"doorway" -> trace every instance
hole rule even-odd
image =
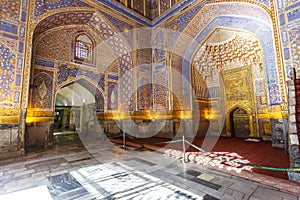
[[[232,137],[241,138],[247,138],[250,136],[250,132],[249,127],[250,129],[249,122],[249,117],[247,113],[244,109],[240,108],[236,108],[236,109],[232,111],[230,115],[231,127],[231,131],[232,131],[231,135]]]
[[[88,81],[84,79],[81,79],[74,82],[68,84],[59,89],[56,94],[55,103],[54,129],[53,136],[53,142],[58,145],[62,141],[67,142],[76,141],[79,134],[92,134],[96,132],[95,128],[98,123],[96,113],[104,111],[104,99],[102,93],[98,88]]]

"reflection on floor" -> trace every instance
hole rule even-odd
[[[51,186],[49,188],[52,195],[55,199],[74,199],[78,198],[87,199],[202,199],[202,197],[181,188],[165,182],[160,179],[129,167],[121,163],[107,163],[83,168],[81,169],[60,175],[54,176],[50,178]]]
[[[130,147],[123,149],[121,145],[114,144],[102,136],[90,134],[86,135],[79,135],[81,142],[71,141],[71,134],[62,135],[59,140],[64,142],[44,151],[30,152],[20,159],[0,162],[0,199],[19,199],[14,197],[21,193],[23,199],[48,199],[50,194],[52,199],[175,199],[262,199],[292,199],[297,200],[300,193],[300,185],[284,180],[277,183],[286,187],[286,192],[270,186],[247,180],[192,163],[185,163],[160,153],[143,149],[138,149]]]

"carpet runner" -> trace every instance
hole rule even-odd
[[[282,148],[273,148],[271,141],[249,140],[238,138],[218,138],[217,142],[212,149],[203,149],[210,152],[212,154],[206,154],[193,147],[186,144],[186,156],[188,161],[194,161],[200,157],[205,157],[207,161],[214,160],[212,163],[221,167],[230,167],[243,170],[251,171],[267,175],[284,179],[288,179],[287,173],[283,171],[276,171],[263,169],[259,169],[241,165],[233,162],[238,162],[260,166],[264,166],[278,168],[289,168],[289,157],[287,153],[286,154]],[[169,141],[168,139],[152,137],[154,138],[133,139],[131,138],[126,138],[126,145],[135,147],[136,148],[144,148],[164,152],[168,149],[178,150],[179,153],[183,148],[182,142],[167,144],[160,144],[160,142],[165,142]],[[197,146],[201,148],[204,138],[195,138],[193,141],[187,140]],[[110,140],[116,143],[123,144],[123,140],[120,138],[115,138]],[[205,138],[206,142],[211,140],[212,144],[217,138]],[[227,159],[231,160],[228,163]]]

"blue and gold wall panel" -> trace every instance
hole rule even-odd
[[[22,87],[22,76],[23,70],[25,37],[26,31],[25,31],[27,16],[27,0],[22,1],[20,0],[13,1],[5,0],[0,3],[0,88],[0,123],[18,123],[19,112],[21,91]],[[9,112],[12,111],[13,115],[6,116],[7,112]]]
[[[292,74],[291,73],[291,69],[295,67],[296,71],[297,77],[299,77],[300,71],[300,66],[299,61],[300,57],[300,1],[291,1],[277,0],[277,4],[280,22],[281,40],[283,48],[284,62],[286,74],[284,75],[288,78],[291,78]]]

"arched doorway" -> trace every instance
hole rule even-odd
[[[57,91],[71,83],[83,78],[87,80],[80,82],[80,85],[90,91],[94,96],[95,106],[91,109],[95,112],[104,112],[104,105],[103,94],[107,93],[107,87],[110,83],[109,79],[113,79],[112,83],[117,83],[119,74],[119,61],[130,68],[132,65],[132,59],[129,53],[119,58],[120,52],[125,52],[128,46],[122,37],[118,35],[118,29],[109,23],[107,19],[93,8],[77,8],[66,11],[58,9],[54,11],[49,15],[40,18],[34,21],[31,32],[32,37],[27,43],[31,43],[27,51],[32,53],[30,63],[27,61],[30,68],[23,74],[30,74],[29,80],[23,79],[26,86],[26,81],[30,82],[28,96],[28,108],[26,111],[26,127],[24,139],[25,149],[36,147],[41,148],[52,145],[53,137],[53,129],[70,130],[74,130],[82,132],[80,125],[70,122],[78,117],[74,112],[74,106],[72,106],[72,100],[68,100],[62,95],[57,95]],[[104,44],[108,37],[112,43],[110,47]],[[61,110],[56,105],[56,97],[61,98],[62,102],[58,103]],[[96,21],[101,21],[101,25],[95,24]],[[83,43],[86,48],[79,48]],[[80,44],[77,49],[76,44]],[[100,55],[105,55],[105,59]],[[109,76],[104,76],[106,72]],[[85,117],[79,117],[81,119],[85,119]],[[85,109],[89,109],[87,105]],[[88,124],[92,127],[92,123]]]
[[[54,134],[57,133],[72,131],[83,133],[90,133],[94,132],[97,121],[97,117],[96,112],[104,112],[104,98],[102,92],[95,86],[91,83],[85,79],[81,79],[70,83],[62,87],[57,91],[55,101],[54,129]]]
[[[251,135],[250,134],[249,117],[246,111],[246,110],[243,109],[238,107],[232,111],[230,115],[231,129],[231,135],[232,137],[243,138],[247,138]]]

